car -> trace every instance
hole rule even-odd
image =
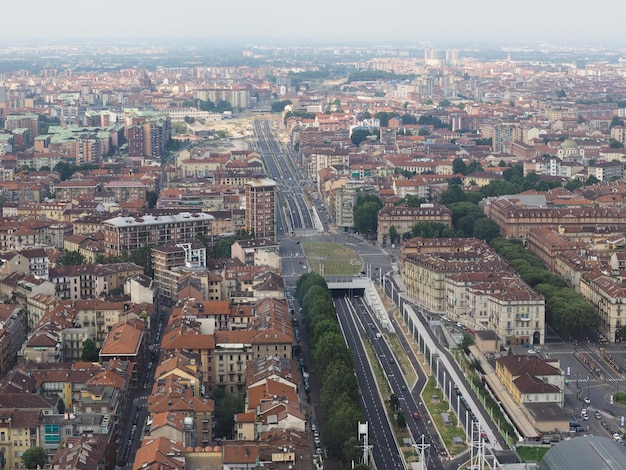
[[[594,413],[595,418],[597,419],[601,419],[602,417],[601,413],[597,410],[595,410]]]
[[[389,358],[389,363],[392,364],[395,362],[394,358],[392,357]]]
[[[582,417],[584,421],[585,421],[589,420],[589,416],[587,414],[583,414]]]
[[[420,417],[419,412],[415,411],[414,410],[411,415],[414,420],[418,420]]]
[[[401,389],[402,391],[406,391],[407,390],[407,386],[403,384],[401,387]]]
[[[584,403],[586,404],[590,404],[590,399],[589,397],[585,397],[584,399]]]
[[[581,411],[581,415],[587,414],[587,409],[585,408],[584,407]]]
[[[615,439],[614,440],[618,441],[622,438],[621,434],[616,432],[611,436]]]
[[[317,431],[317,427],[315,423],[311,423],[311,429],[313,432]]]

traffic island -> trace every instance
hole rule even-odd
[[[441,389],[437,387],[434,377],[430,377],[422,392],[422,400],[428,411],[429,417],[446,449],[451,458],[467,450],[466,435],[464,430],[458,425],[458,421],[448,402],[444,397]]]

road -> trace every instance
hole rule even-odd
[[[383,399],[378,392],[378,386],[363,343],[363,335],[375,335],[374,331],[366,332],[362,324],[358,324],[353,313],[355,310],[349,297],[337,296],[335,300],[339,322],[348,346],[353,352],[355,371],[361,391],[361,407],[368,425],[370,450],[378,470],[404,469],[404,463],[386,414]],[[387,371],[393,389],[399,392],[402,384],[406,385],[399,370],[394,373],[389,364],[382,360],[381,364]],[[409,416],[409,410],[404,410],[405,416]],[[409,423],[410,417],[406,423],[415,427],[415,423]],[[409,406],[405,404],[404,409]]]
[[[272,127],[272,121],[264,120],[255,120],[253,126],[259,152],[262,157],[268,176],[277,182],[280,195],[278,228],[279,234],[305,234],[319,229],[315,223],[316,217],[312,214],[303,194],[302,186],[307,183],[302,174],[296,168],[291,158],[288,150],[281,148],[275,137]]]

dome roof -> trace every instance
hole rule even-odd
[[[570,139],[566,139],[566,140],[562,142],[562,143],[559,147],[562,149],[569,149],[573,150],[578,149],[578,146],[574,140]]]
[[[622,469],[626,468],[625,464],[626,460],[626,448],[611,439],[597,436],[585,436],[564,441],[551,448],[545,455],[541,462],[541,468],[548,470],[560,470],[566,468],[570,470],[583,470],[591,468],[601,468]]]

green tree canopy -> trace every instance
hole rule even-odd
[[[377,232],[377,220],[378,212],[380,209],[379,205],[374,202],[367,202],[354,208],[353,220],[356,230],[364,236],[371,236]]]
[[[352,143],[356,146],[358,146],[369,137],[372,133],[369,129],[363,128],[357,128],[352,131],[351,138]]]
[[[243,229],[238,229],[235,235],[221,239],[217,242],[215,250],[215,257],[219,259],[224,259],[231,258],[231,248],[233,244],[237,241],[241,240],[245,240],[254,238],[254,232]]]
[[[22,461],[27,469],[33,469],[42,468],[46,465],[47,459],[47,454],[45,450],[41,447],[31,447],[22,453]]]
[[[316,370],[321,371],[325,371],[333,361],[343,361],[347,366],[352,367],[352,356],[351,352],[347,347],[342,334],[333,332],[328,332],[321,336],[315,347],[314,354]]]
[[[352,372],[352,369],[341,360],[331,362],[323,372],[324,379],[322,387],[320,391],[320,404],[324,410],[331,410],[334,404],[334,400],[338,396],[346,395],[350,398],[351,402],[356,402],[359,398],[359,386],[356,377]]]
[[[460,187],[456,185],[452,185],[442,192],[439,198],[439,203],[447,206],[457,202],[466,201],[467,199],[466,195]]]
[[[64,266],[71,266],[84,264],[85,258],[78,250],[74,250],[72,251],[67,251],[59,258],[58,263]]]
[[[276,113],[282,113],[287,105],[288,105],[292,104],[291,100],[280,100],[282,101],[278,101],[271,103],[270,108],[271,108],[271,112]]]
[[[454,236],[454,232],[453,229],[445,224],[436,222],[422,222],[413,225],[411,231],[411,237],[436,238],[446,238]]]
[[[215,407],[214,420],[215,418],[214,436],[219,438],[234,439],[233,433],[235,424],[234,419],[235,415],[244,411],[245,403],[245,397],[243,393],[232,393],[226,390],[224,386],[218,386],[211,392],[211,397],[214,401]]]
[[[500,229],[498,225],[488,217],[484,216],[475,221],[473,229],[473,236],[479,239],[484,240],[489,243],[494,239],[500,236]]]
[[[137,249],[129,255],[129,261],[143,267],[144,269],[144,274],[152,279],[154,276],[154,271],[152,265],[152,246],[145,244]]]
[[[158,193],[155,191],[147,191],[146,194],[146,199],[149,208],[153,208],[157,206],[156,205],[158,198]]]
[[[95,342],[89,338],[84,341],[83,345],[83,349],[81,355],[81,359],[86,362],[99,362],[99,351],[96,346]]]
[[[395,204],[397,206],[418,207],[422,204],[427,202],[425,198],[418,197],[414,195],[408,194],[402,198],[398,200]]]

